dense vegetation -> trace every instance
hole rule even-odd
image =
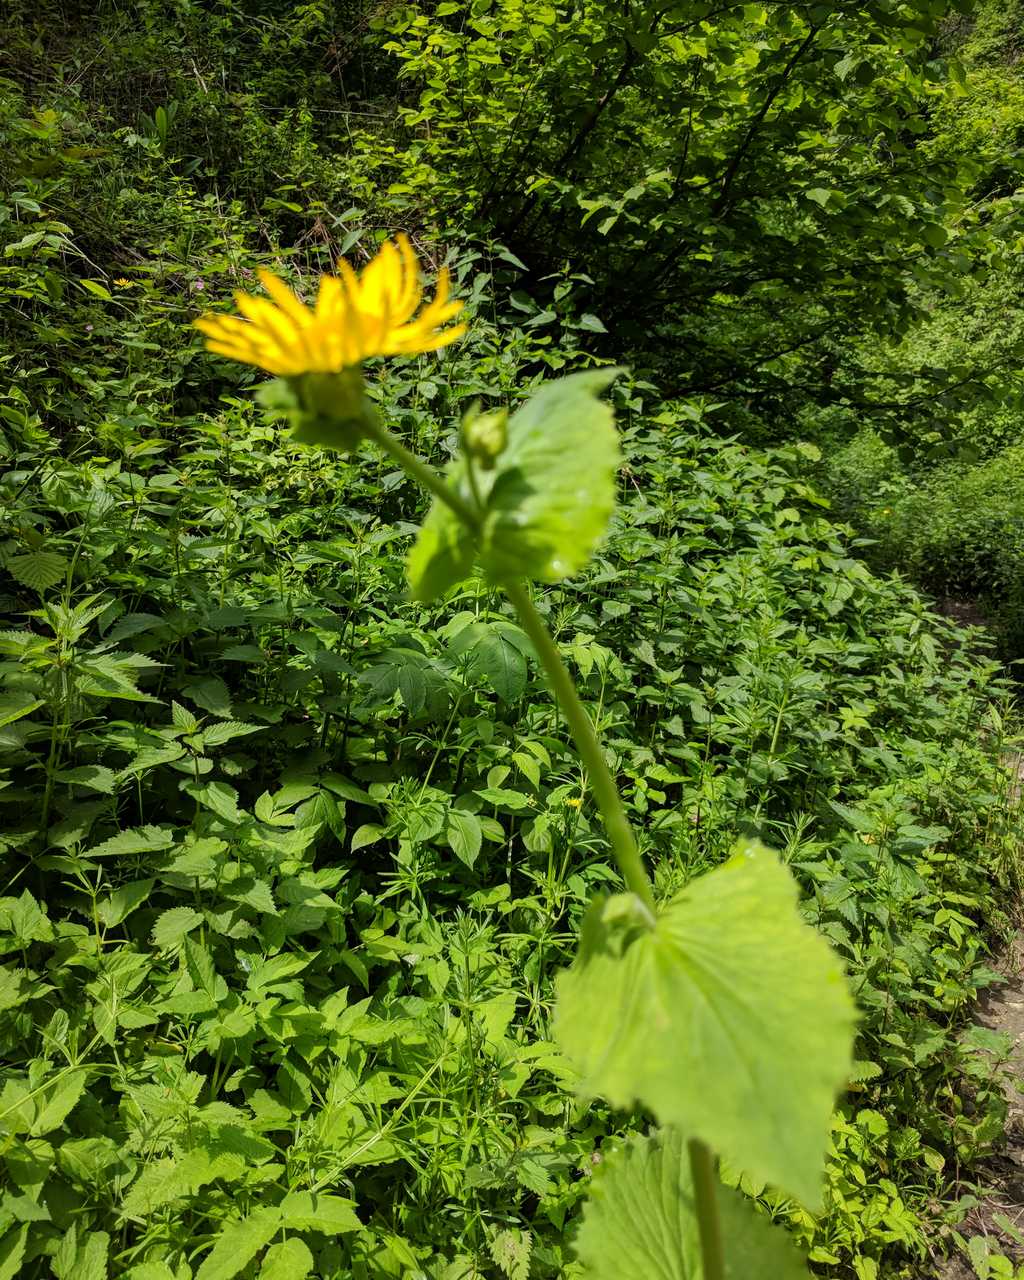
[[[427,606],[409,601],[402,560],[424,500],[404,475],[372,450],[345,457],[292,444],[251,400],[256,373],[208,354],[189,322],[271,265],[301,287],[342,253],[358,264],[401,228],[435,268],[448,263],[470,318],[467,338],[442,353],[373,366],[372,393],[394,431],[443,467],[467,406],[514,404],[548,375],[617,361],[630,369],[611,389],[625,456],[614,528],[589,570],[537,598],[579,681],[664,897],[723,860],[739,833],[778,848],[803,887],[802,912],[841,953],[862,1015],[852,1081],[836,1112],[822,1215],[759,1185],[745,1187],[806,1246],[818,1274],[865,1279],[932,1275],[1005,1120],[998,1039],[970,1022],[1018,886],[1019,826],[1010,779],[1015,691],[994,653],[1018,657],[1022,628],[1018,138],[1024,123],[1021,5],[918,0],[558,5],[546,0],[445,0],[363,6],[358,0],[280,0],[74,5],[13,0],[0,23],[0,281],[0,944],[0,1277],[83,1277],[538,1277],[583,1275],[573,1250],[580,1201],[608,1153],[646,1118],[576,1101],[550,1026],[553,975],[570,962],[590,892],[618,881],[589,787],[523,631],[483,579]],[[946,622],[930,598],[979,600],[997,639]],[[258,1214],[281,1209],[265,1237]]]

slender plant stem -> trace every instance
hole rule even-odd
[[[477,509],[460,495],[438,472],[409,450],[383,425],[377,422],[366,430],[367,437],[385,451],[431,493],[450,508],[457,517],[471,529],[475,531],[480,528],[481,518]]]
[[[621,873],[628,889],[643,903],[653,922],[655,913],[654,895],[617,787],[604,758],[598,736],[554,641],[524,582],[503,583],[503,587],[537,653],[556,699],[563,711],[593,788]],[[688,1142],[703,1263],[703,1280],[725,1280],[724,1258],[716,1192],[717,1178],[712,1150],[699,1139]],[[475,506],[447,484],[441,475],[411,452],[379,422],[366,434],[476,533],[482,525],[478,499]]]
[[[655,908],[653,893],[616,785],[606,763],[593,725],[582,703],[557,647],[523,583],[503,583],[506,593],[516,609],[524,630],[533,643],[557,700],[561,706],[587,771],[624,880],[629,890],[641,900],[653,917]]]
[[[688,1145],[703,1263],[703,1280],[725,1280],[725,1266],[717,1199],[717,1179],[712,1152],[705,1142],[690,1138]]]

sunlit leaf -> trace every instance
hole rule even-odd
[[[649,925],[628,894],[596,902],[588,913],[576,964],[558,978],[556,1036],[581,1073],[581,1093],[606,1097],[617,1108],[645,1104],[663,1122],[705,1141],[750,1176],[776,1185],[814,1207],[819,1201],[832,1105],[848,1074],[854,1014],[840,964],[822,937],[798,916],[796,883],[774,854],[757,844],[746,844],[727,864],[693,881]]]
[[[635,1137],[599,1165],[574,1244],[588,1280],[703,1280],[703,1269],[687,1142],[679,1131],[668,1128],[648,1137]],[[782,1228],[772,1226],[740,1193],[718,1185],[717,1197],[725,1259],[725,1280],[806,1280],[807,1270]]]
[[[280,1209],[268,1207],[257,1210],[245,1218],[233,1222],[223,1229],[210,1252],[203,1261],[196,1274],[196,1280],[232,1280],[274,1236],[282,1225]]]
[[[312,1271],[314,1264],[313,1256],[308,1247],[302,1240],[293,1237],[268,1247],[259,1274],[259,1280],[304,1280]]]
[[[618,376],[615,368],[577,373],[545,385],[508,419],[508,445],[497,461],[495,477],[485,507],[483,564],[494,579],[526,577],[549,582],[561,581],[586,565],[605,533],[614,506],[620,453],[611,406],[596,397]]]

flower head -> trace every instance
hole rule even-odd
[[[436,297],[413,319],[422,299],[416,256],[407,238],[400,234],[394,242],[387,242],[359,276],[344,259],[338,262],[338,274],[321,277],[314,307],[306,306],[281,279],[262,269],[257,274],[270,299],[235,293],[235,300],[242,317],[206,314],[194,323],[207,337],[207,349],[284,377],[296,377],[306,373],[337,373],[372,356],[421,353],[441,348],[465,333],[465,325],[439,328],[461,310],[463,303],[449,300],[449,277],[446,267],[439,274]]]

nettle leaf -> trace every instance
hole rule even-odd
[[[187,733],[195,733],[199,727],[199,723],[196,717],[191,712],[176,701],[172,701],[171,707],[172,713],[172,722],[175,727],[183,730]]]
[[[216,780],[205,784],[186,783],[182,789],[191,795],[202,805],[230,824],[241,824],[247,815],[239,807],[239,797],[236,789],[223,781]]]
[[[68,567],[68,562],[64,556],[53,551],[37,550],[11,557],[7,563],[7,568],[13,578],[21,584],[41,594],[64,578]]]
[[[493,1260],[503,1273],[510,1280],[529,1280],[533,1239],[530,1232],[517,1229],[505,1229],[494,1234],[489,1241],[489,1247]]]
[[[178,1277],[166,1262],[158,1261],[146,1261],[135,1265],[125,1275],[132,1280],[178,1280]]]
[[[259,1251],[267,1245],[282,1225],[281,1210],[275,1207],[266,1207],[256,1211],[245,1218],[231,1223],[222,1230],[211,1251],[203,1261],[196,1275],[196,1280],[230,1280],[246,1267]]]
[[[23,891],[18,899],[3,899],[0,921],[14,936],[22,946],[31,941],[51,941],[54,935],[52,925],[45,911],[27,889]]]
[[[217,1151],[198,1148],[178,1157],[169,1157],[152,1161],[146,1165],[121,1204],[121,1217],[143,1222],[156,1211],[177,1199],[196,1194],[201,1188],[218,1179],[235,1180],[242,1176],[246,1167],[245,1158],[237,1152]]]
[[[313,1256],[308,1247],[302,1240],[293,1237],[272,1246],[267,1250],[259,1274],[260,1280],[304,1280],[312,1271],[314,1264]]]
[[[98,765],[85,765],[68,770],[64,770],[55,775],[58,781],[86,787],[104,794],[113,794],[116,789],[118,778],[114,771],[107,767]]]
[[[187,970],[196,989],[213,998],[217,998],[218,992],[217,976],[212,957],[207,949],[194,941],[190,936],[184,936],[183,944]]]
[[[704,1275],[687,1143],[678,1131],[671,1128],[647,1137],[634,1137],[599,1165],[574,1246],[589,1280],[702,1280]],[[739,1192],[716,1186],[727,1280],[807,1280],[807,1270],[783,1229],[773,1226]]]
[[[60,1127],[81,1098],[86,1086],[88,1074],[84,1069],[75,1069],[60,1075],[54,1087],[41,1098],[36,1100],[36,1114],[30,1129],[31,1136],[40,1137]]]
[[[561,581],[586,565],[604,534],[614,507],[620,452],[612,407],[596,398],[618,376],[618,369],[601,369],[577,373],[545,385],[508,419],[508,444],[497,460],[494,480],[486,503],[482,560],[489,574],[497,580],[526,577],[547,582]]]
[[[169,909],[160,915],[153,926],[152,937],[154,945],[160,950],[169,950],[178,947],[189,932],[200,924],[203,918],[201,913],[190,907],[181,906]]]
[[[215,715],[230,717],[232,713],[232,703],[229,689],[222,679],[215,677],[208,677],[186,686],[183,691],[197,705]]]
[[[140,854],[161,852],[171,847],[174,843],[173,832],[169,829],[150,825],[144,827],[128,829],[88,850],[83,856],[88,859],[112,856],[126,856]]]
[[[203,743],[208,747],[221,745],[235,738],[263,731],[264,726],[243,722],[229,720],[212,724],[205,727],[202,732]]]
[[[113,891],[108,899],[100,903],[97,908],[97,916],[108,929],[119,924],[148,898],[155,882],[153,878],[149,878],[128,883]]]
[[[577,962],[557,982],[556,1037],[581,1074],[580,1093],[603,1096],[622,1109],[638,1102],[650,1108],[662,1124],[676,1124],[688,1135],[700,1138],[756,1180],[774,1184],[812,1207],[818,1205],[832,1105],[848,1076],[854,1011],[839,961],[823,938],[798,915],[796,882],[771,851],[748,842],[722,867],[693,881],[650,923],[631,894],[596,900],[586,915]]]
[[[416,600],[431,601],[466,579],[472,571],[475,552],[473,535],[445,504],[435,499],[420,529],[407,561],[407,575],[412,596]],[[461,486],[465,463],[455,462],[450,470],[451,480]]]
[[[53,1258],[53,1271],[59,1280],[107,1280],[110,1237],[106,1231],[94,1231],[85,1233],[79,1238],[73,1225],[71,1229],[62,1239]]]

